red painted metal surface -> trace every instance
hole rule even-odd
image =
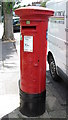
[[[48,17],[53,15],[53,11],[52,10],[48,10],[44,8],[40,7],[24,7],[26,8],[21,8],[16,10],[15,12],[19,17],[20,15],[20,20],[21,30],[22,40],[20,40],[20,74],[21,80],[20,82],[21,86],[21,90],[24,92],[31,94],[37,94],[43,92],[46,88],[46,59],[47,47],[46,32],[48,25]],[[29,42],[33,41],[32,42],[34,43],[31,43],[33,45],[32,47],[32,51],[26,49],[25,51],[25,48],[27,48],[32,45],[28,45],[31,44],[29,43],[27,45],[27,41],[29,40]],[[29,39],[30,36],[30,41]]]

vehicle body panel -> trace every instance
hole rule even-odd
[[[67,30],[68,26],[68,0],[63,0],[55,1],[57,0],[52,0],[47,3],[47,8],[53,9],[54,11],[54,17],[52,17],[49,19],[48,30],[48,36],[49,48],[48,52],[50,51],[52,54],[54,58],[57,68],[57,69],[59,68],[62,72],[63,70],[63,72],[67,77],[68,75],[68,61],[67,63],[68,57],[68,28]],[[59,69],[58,72],[59,74]]]

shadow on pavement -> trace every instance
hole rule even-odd
[[[43,119],[39,117],[41,116],[35,117],[29,117],[25,116],[22,114],[21,113],[19,110],[19,108],[16,109],[10,113],[1,118],[1,120],[12,120],[10,119],[15,120],[15,119],[22,120],[37,120],[35,119],[40,120],[41,120]],[[46,120],[51,120],[47,118],[46,118]],[[45,119],[45,118],[44,117],[44,119]]]
[[[14,51],[15,53],[15,50],[12,42],[5,42],[7,43],[3,42],[2,43],[2,61],[3,61],[10,58],[10,56],[11,58]]]
[[[5,69],[9,70],[10,69],[14,69],[15,70],[16,69],[18,64],[17,63],[18,58],[17,54],[16,45],[15,47],[15,42],[5,42],[5,41],[1,43],[1,47],[0,56],[1,66]]]
[[[20,118],[19,112],[19,108],[18,108],[14,110],[10,113],[1,118],[1,120],[10,120],[11,118],[15,119],[13,118]]]

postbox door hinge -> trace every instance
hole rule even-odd
[[[22,40],[22,36],[20,32],[20,40]]]

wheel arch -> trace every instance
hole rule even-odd
[[[49,66],[52,61],[53,60],[55,64],[56,70],[56,78],[53,78],[56,80],[59,74],[58,75],[58,71],[56,63],[55,58],[52,52],[49,51],[48,54],[47,59]]]
[[[49,51],[48,53],[47,60],[49,64],[49,60],[51,56],[53,60],[54,58],[52,52]]]
[[[48,51],[47,60],[49,65],[49,62],[51,56],[54,61],[56,65],[57,74],[58,74],[58,68],[57,67],[58,67],[55,56],[54,55],[51,51]]]

